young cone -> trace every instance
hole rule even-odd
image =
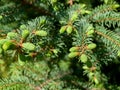
[[[96,44],[94,43],[92,43],[88,45],[87,48],[91,50],[92,49],[96,48]]]
[[[60,31],[60,34],[64,33],[66,29],[66,26],[63,26],[61,27],[59,33]]]
[[[86,54],[82,54],[80,57],[80,59],[82,63],[86,63],[88,58],[87,59],[87,55]]]
[[[35,35],[42,36],[47,36],[47,32],[43,30],[39,30],[41,31],[37,31],[36,30]]]
[[[25,39],[28,37],[30,32],[28,31],[30,30],[23,30],[22,33],[22,38]]]
[[[35,45],[31,43],[27,42],[22,44],[22,48],[29,51],[34,51],[35,49]]]
[[[67,33],[68,35],[72,33],[72,26],[68,26],[66,32],[67,30]]]
[[[78,51],[79,49],[79,47],[73,47],[68,50],[71,52]]]
[[[89,31],[88,30],[87,35],[91,35],[94,34],[94,30],[93,29]]]
[[[15,47],[15,46],[11,40],[7,41],[3,44],[3,46],[2,47],[4,51],[11,49],[14,49]]]
[[[117,54],[118,57],[120,57],[120,51],[118,51]]]
[[[71,58],[73,58],[79,55],[79,52],[72,52],[70,53],[69,53],[68,57]]]

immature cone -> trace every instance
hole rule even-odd
[[[120,7],[120,5],[118,4],[113,4],[112,8],[116,9],[116,8]]]
[[[88,45],[87,48],[91,50],[92,49],[96,48],[96,44],[94,43],[92,43]]]
[[[118,51],[117,54],[118,57],[120,57],[120,51]]]
[[[22,33],[22,38],[25,39],[29,36],[30,33],[29,30],[23,30]]]
[[[10,32],[8,33],[7,34],[7,38],[10,39],[14,38],[15,39],[17,35],[18,34],[14,32]]]
[[[35,45],[31,43],[27,42],[22,44],[22,48],[29,51],[34,51],[35,49]]]
[[[97,78],[95,76],[94,79],[95,84],[99,84],[99,82]]]
[[[43,30],[39,30],[41,31],[37,31],[36,30],[35,35],[42,36],[47,36],[47,32]]]
[[[79,52],[72,52],[70,53],[69,53],[68,57],[71,58],[73,58],[79,55]]]
[[[82,63],[86,63],[88,59],[86,54],[82,54],[80,57],[80,59]]]
[[[93,72],[89,72],[88,75],[89,78],[93,78],[94,74]]]
[[[53,9],[55,10],[53,11],[58,11],[59,9],[57,5],[54,5]]]
[[[56,3],[58,1],[56,0],[51,0],[52,3]]]
[[[67,33],[68,35],[72,33],[72,28],[73,30],[72,26],[68,26],[66,32],[67,30]]]
[[[72,17],[71,16],[71,21],[73,21],[77,19],[78,15],[77,13],[74,13]]]
[[[82,68],[86,70],[90,68],[86,65],[85,64]]]
[[[15,47],[15,46],[11,40],[7,41],[4,43],[2,47],[4,51],[5,50],[6,51],[7,50],[16,48]]]
[[[44,24],[46,20],[45,19],[41,19],[40,21],[40,25],[43,25]]]
[[[79,49],[79,47],[73,47],[68,50],[71,52],[78,51]]]
[[[66,26],[63,26],[61,27],[59,33],[60,31],[60,34],[64,33],[66,29]]]
[[[58,49],[53,49],[53,53],[56,54],[58,53]]]
[[[7,39],[1,39],[0,42],[0,48],[6,41],[10,41]]]
[[[2,14],[1,16],[0,14],[0,21],[3,17]]]
[[[94,30],[92,29],[93,30],[89,30],[87,33],[87,35],[91,35],[94,34]]]
[[[26,29],[26,25],[21,25],[20,28],[22,30]]]

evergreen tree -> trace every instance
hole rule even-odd
[[[120,90],[119,78],[120,72],[119,67],[120,69],[120,25],[119,0],[0,0],[0,90]]]

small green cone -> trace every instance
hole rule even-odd
[[[17,36],[17,33],[13,32],[9,32],[8,34],[7,32],[7,38],[9,39],[13,39],[14,37],[14,40]]]
[[[88,70],[90,68],[86,65],[85,64],[82,68],[86,70]]]
[[[120,51],[118,51],[117,54],[118,57],[120,57]]]
[[[26,29],[26,25],[21,25],[20,28],[21,30],[25,30]]]
[[[45,19],[41,19],[43,20],[40,20],[40,25],[43,25],[44,24],[46,20]]]
[[[3,17],[2,14],[1,16],[0,14],[0,21]]]
[[[71,21],[75,21],[78,17],[78,14],[76,13],[75,12],[71,18]]]
[[[64,33],[66,29],[66,26],[63,26],[61,27],[59,33],[60,31],[60,34]]]
[[[29,51],[34,51],[35,49],[35,45],[31,43],[27,42],[22,44],[22,48]]]
[[[88,59],[86,54],[82,54],[80,57],[80,59],[82,63],[86,63]]]
[[[79,47],[73,47],[68,50],[71,52],[78,51],[79,49]]]
[[[56,3],[58,1],[56,0],[51,0],[52,3]]]
[[[0,42],[0,48],[6,41],[10,41],[7,39],[1,39]]]
[[[95,84],[99,84],[99,82],[97,78],[95,76],[94,79]]]
[[[36,30],[35,35],[42,36],[47,36],[47,32],[43,30],[39,30],[41,31],[37,31]]]
[[[3,44],[3,46],[2,47],[4,51],[12,49],[16,48],[15,47],[15,46],[11,40],[7,41]]]
[[[79,52],[72,52],[68,54],[69,59],[70,58],[73,58],[79,55]]]
[[[91,50],[95,48],[96,48],[97,45],[94,43],[92,43],[88,45],[87,48]]]
[[[66,32],[67,30],[67,33],[68,35],[72,33],[72,28],[73,30],[72,26],[68,26]]]
[[[22,38],[25,39],[29,36],[30,33],[29,30],[23,30],[22,33]]]
[[[87,35],[91,35],[94,34],[94,30],[93,29],[89,31],[88,30]]]

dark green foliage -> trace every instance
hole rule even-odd
[[[120,56],[120,14],[119,9],[120,9],[118,0],[1,0],[0,3],[0,90],[120,90],[119,78],[118,76],[120,72],[119,68],[120,60],[119,62]]]

